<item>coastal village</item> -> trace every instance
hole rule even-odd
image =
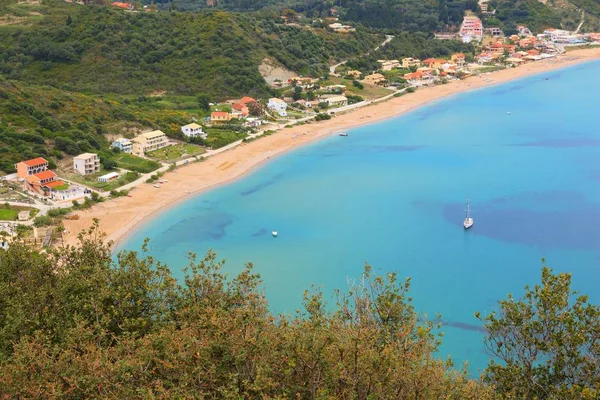
[[[211,156],[293,125],[309,124],[334,117],[361,107],[377,107],[378,103],[411,93],[420,88],[483,76],[498,70],[519,67],[559,56],[571,48],[600,44],[600,33],[581,33],[549,28],[536,36],[525,26],[517,26],[518,33],[506,36],[499,28],[488,27],[475,15],[466,15],[458,33],[437,33],[438,40],[457,40],[475,45],[477,54],[454,53],[445,58],[433,57],[422,59],[409,56],[399,59],[379,59],[375,70],[352,69],[343,62],[331,68],[329,77],[296,76],[275,80],[270,84],[280,96],[258,99],[247,96],[208,104],[209,112],[205,119],[193,118],[187,124],[179,126],[176,134],[168,134],[159,129],[112,137],[110,146],[114,156],[108,160],[100,154],[88,152],[73,156],[56,167],[42,157],[24,160],[15,165],[16,173],[0,176],[0,202],[5,204],[0,210],[0,247],[6,248],[16,237],[24,237],[36,245],[45,246],[60,242],[64,228],[52,222],[48,216],[78,219],[77,211],[114,197],[131,196],[128,192],[139,185],[150,184],[157,190],[168,183],[163,174],[185,164],[202,161]],[[331,32],[350,34],[356,29],[331,17],[326,23]],[[132,4],[116,2],[111,5],[130,13],[136,11]],[[233,136],[226,142],[215,141],[215,136],[229,131]],[[482,13],[493,13],[486,2],[479,2]],[[283,16],[283,24],[292,23]],[[154,8],[144,7],[144,11],[151,12]]]

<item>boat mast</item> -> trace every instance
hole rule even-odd
[[[467,198],[466,213],[465,219],[468,219],[469,217],[469,198]]]

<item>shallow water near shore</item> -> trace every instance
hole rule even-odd
[[[150,238],[150,253],[170,266],[175,276],[181,278],[188,251],[204,254],[211,247],[227,260],[226,270],[232,274],[241,271],[245,262],[252,262],[264,281],[265,292],[274,312],[292,312],[301,306],[302,291],[314,283],[329,295],[335,288],[346,288],[348,280],[359,277],[366,261],[378,272],[393,271],[412,278],[412,293],[417,309],[433,318],[437,312],[442,314],[444,338],[440,356],[450,355],[458,364],[468,360],[470,373],[475,376],[487,363],[490,357],[484,352],[482,331],[473,312],[490,313],[509,292],[519,297],[525,285],[539,283],[542,256],[555,271],[572,271],[574,288],[590,295],[592,302],[600,303],[600,111],[600,61],[594,61],[447,98],[399,117],[350,130],[348,137],[332,136],[277,158],[240,180],[192,198],[168,210],[134,231],[118,249],[139,249],[144,238]],[[462,227],[466,195],[470,195],[474,226],[466,232]],[[272,229],[279,232],[277,239],[271,236]]]

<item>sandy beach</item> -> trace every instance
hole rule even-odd
[[[511,80],[591,60],[600,58],[600,47],[569,52],[558,57],[492,73],[446,84],[419,89],[414,93],[358,109],[330,120],[282,129],[276,133],[216,155],[202,162],[190,164],[165,174],[163,178],[169,180],[158,189],[149,184],[142,184],[130,192],[131,197],[124,197],[103,202],[88,210],[76,212],[81,217],[77,220],[65,220],[65,244],[73,245],[77,243],[77,236],[80,231],[89,227],[96,217],[100,222],[100,229],[107,234],[107,239],[117,243],[125,237],[138,224],[182,200],[204,191],[240,178],[265,162],[277,156],[323,137],[346,129],[396,116],[447,96],[466,91],[507,82]]]

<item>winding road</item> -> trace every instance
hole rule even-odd
[[[332,66],[330,66],[330,75],[338,77],[340,75],[335,72],[336,68],[346,63],[349,60],[346,60]],[[386,35],[386,39],[379,45],[372,50],[372,51],[376,51],[380,49],[380,48],[384,46],[391,41],[394,37],[393,35]],[[370,52],[365,53],[365,55],[371,54],[370,53]]]

